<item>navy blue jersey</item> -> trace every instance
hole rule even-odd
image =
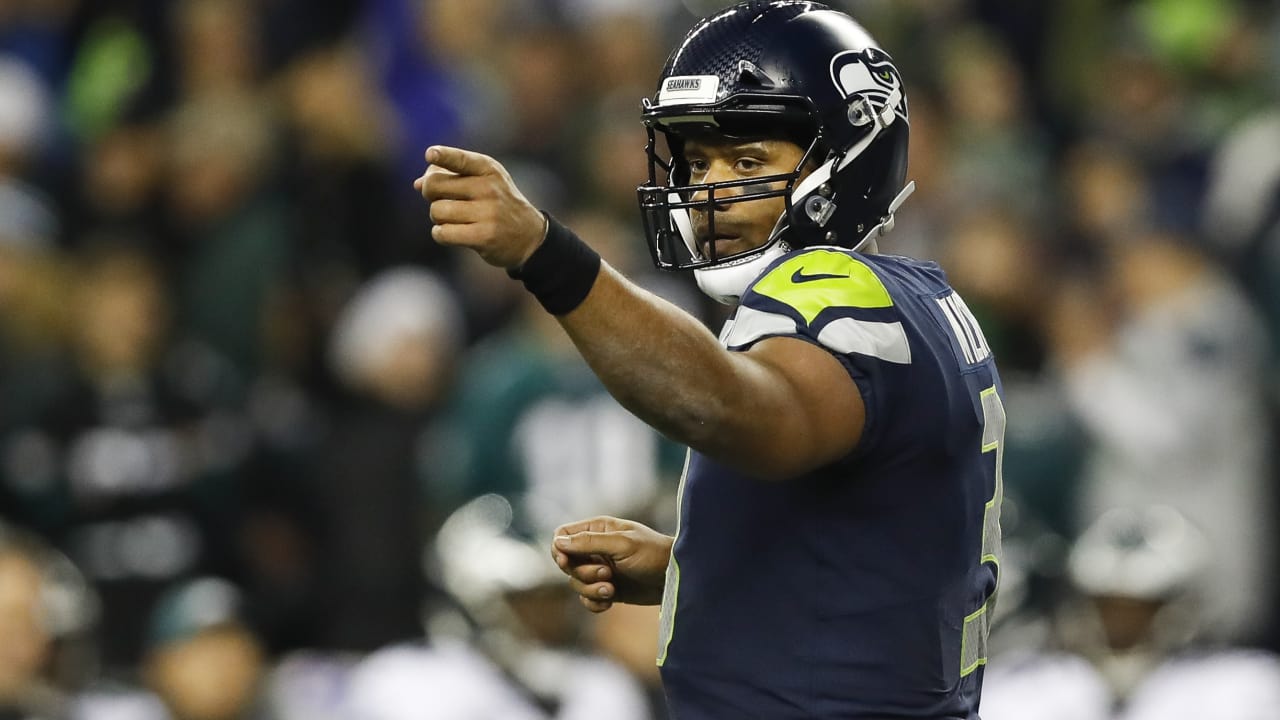
[[[896,256],[864,255],[837,248],[811,248],[779,258],[752,286],[720,338],[730,350],[741,351],[768,337],[793,337],[822,346],[841,361],[857,385],[866,408],[866,425],[856,450],[843,460],[787,482],[757,482],[694,451],[689,455],[680,493],[680,521],[666,580],[659,659],[671,709],[678,720],[738,718],[915,718],[976,720],[988,626],[996,589],[999,551],[1000,459],[1005,418],[998,375],[989,349],[975,320],[936,264]]]

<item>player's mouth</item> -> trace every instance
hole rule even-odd
[[[700,248],[705,258],[713,258],[713,248],[715,258],[723,258],[742,251],[744,243],[740,235],[736,234],[719,232],[711,239],[703,240]]]
[[[714,234],[709,233],[710,228],[705,226],[699,227],[695,226],[695,230],[699,239],[699,249],[705,258],[712,259],[714,250],[714,258],[720,259],[736,255],[751,249],[751,242],[744,236],[746,229],[740,224],[718,217],[714,227]]]

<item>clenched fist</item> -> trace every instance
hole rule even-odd
[[[525,198],[503,166],[492,157],[458,148],[434,145],[424,153],[429,166],[423,175],[414,181],[414,187],[430,205],[430,216],[434,224],[431,232],[434,240],[440,244],[471,248],[489,264],[508,269],[520,267],[544,240],[547,224],[545,216]]]
[[[559,567],[570,579],[570,584],[586,607],[593,612],[602,612],[610,608],[615,601],[632,604],[651,605],[661,602],[666,571],[674,539],[638,523],[611,517],[598,517],[558,527],[552,546],[552,556]]]

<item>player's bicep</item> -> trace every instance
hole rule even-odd
[[[843,364],[825,348],[796,337],[774,337],[760,341],[743,354],[743,360],[757,366],[757,386],[749,411],[743,415],[751,425],[742,432],[739,450],[748,460],[748,468],[764,479],[789,479],[841,459],[856,448],[865,422],[865,408],[859,389]]]

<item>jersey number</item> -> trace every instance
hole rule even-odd
[[[985,506],[983,522],[983,532],[980,563],[991,563],[995,568],[998,588],[992,591],[980,608],[965,618],[963,627],[961,657],[961,677],[965,676],[987,662],[987,641],[998,590],[1001,549],[1001,533],[1000,522],[1003,493],[1002,465],[1003,457],[1003,442],[1006,424],[1006,412],[999,394],[994,385],[981,392],[983,419],[982,453],[994,453],[994,487],[992,496]]]

